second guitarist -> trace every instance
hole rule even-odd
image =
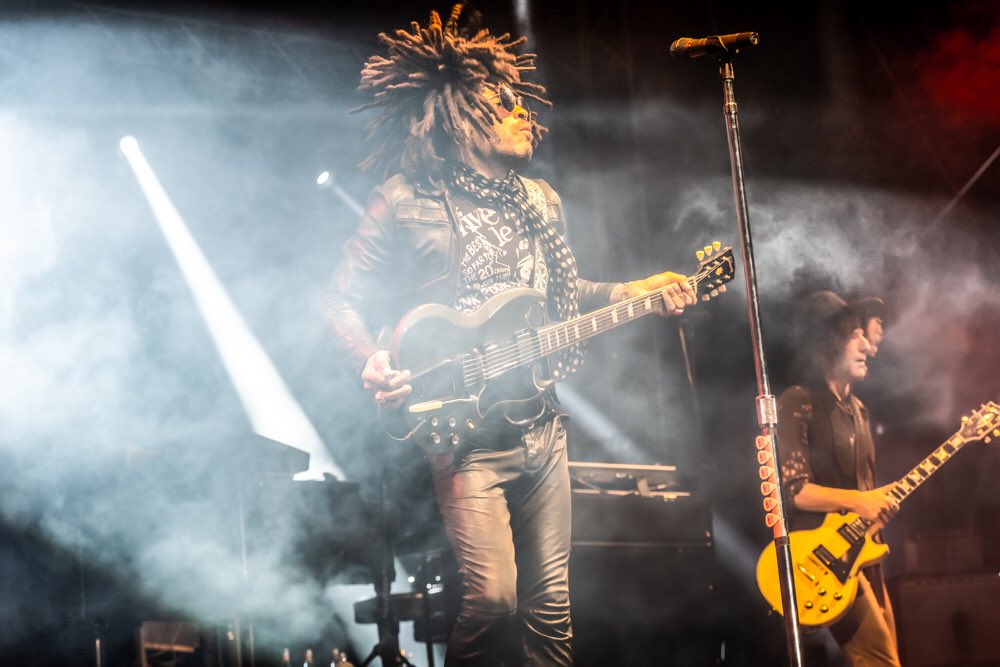
[[[783,392],[778,400],[781,464],[786,496],[793,504],[789,512],[790,530],[806,530],[818,527],[827,512],[851,511],[870,521],[885,523],[899,507],[875,481],[875,452],[867,410],[851,389],[868,375],[868,360],[874,356],[882,339],[882,301],[871,298],[848,303],[832,292],[822,291],[805,297],[798,312],[796,353],[801,382]],[[878,564],[860,573],[858,596],[846,615],[829,628],[853,666],[898,666],[899,662],[893,613]]]

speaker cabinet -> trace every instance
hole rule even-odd
[[[1000,624],[1000,577],[996,573],[929,577],[902,577],[895,581],[896,602],[895,610],[902,662],[909,667],[1000,666]]]

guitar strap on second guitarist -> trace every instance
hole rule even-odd
[[[856,461],[856,470],[858,489],[864,491],[876,488],[875,473],[875,450],[867,410],[852,394],[850,398],[854,408],[852,412],[855,437],[854,446]],[[878,562],[861,569],[869,583],[875,598],[880,608],[885,608],[885,590],[882,563]],[[882,542],[880,530],[873,537],[877,542]]]

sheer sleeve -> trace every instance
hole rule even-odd
[[[813,472],[811,468],[808,430],[813,414],[812,396],[804,387],[796,385],[786,390],[778,399],[778,441],[782,479],[786,498],[791,500],[798,494],[806,483],[813,481]]]

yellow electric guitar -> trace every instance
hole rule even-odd
[[[888,546],[872,540],[877,526],[851,512],[828,514],[820,527],[810,530],[794,531],[789,534],[791,556],[800,626],[823,626],[833,623],[846,613],[857,596],[859,569],[884,559],[889,551]],[[1000,436],[1000,405],[990,401],[962,419],[962,425],[956,432],[894,485],[890,492],[899,502],[903,501],[967,443],[980,440],[990,441],[992,437]],[[782,612],[776,552],[773,542],[764,549],[758,560],[756,573],[757,585],[762,595],[777,612]]]

